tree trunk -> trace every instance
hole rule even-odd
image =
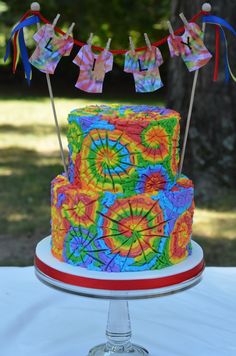
[[[220,54],[220,68],[219,77],[217,82],[213,82],[215,43],[215,26],[208,24],[206,27],[205,43],[207,47],[214,56],[206,66],[200,69],[199,74],[196,92],[189,135],[187,143],[183,172],[187,174],[193,179],[195,184],[197,197],[202,202],[210,202],[215,198],[223,194],[223,192],[235,189],[236,175],[236,161],[235,157],[236,145],[236,115],[235,111],[236,99],[236,83],[231,80],[228,84],[224,84],[224,74],[223,51],[221,47]],[[173,108],[180,112],[182,117],[181,123],[182,137],[185,129],[187,115],[194,72],[190,73],[181,58],[176,57],[169,60],[168,85],[168,107]],[[188,20],[201,9],[202,1],[171,0],[172,14],[171,22],[174,28],[182,27],[182,22],[179,17],[179,13],[183,12]],[[236,3],[228,0],[226,1],[215,0],[213,5],[212,14],[219,16],[227,20],[233,27],[236,22]],[[233,62],[236,51],[236,40],[227,30],[226,36],[229,41],[231,67],[236,71],[236,61]],[[181,139],[180,150],[182,147],[182,141]]]

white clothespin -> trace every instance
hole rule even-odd
[[[171,21],[167,21],[167,25],[169,30],[170,35],[174,38],[175,36],[173,28],[170,22]]]
[[[56,25],[60,17],[60,14],[57,14],[57,15],[53,21],[52,25],[53,29]]]
[[[65,35],[65,39],[66,37],[67,39],[72,32],[75,25],[75,23],[73,22],[67,31]]]
[[[93,33],[90,33],[89,37],[87,41],[87,43],[90,47],[92,45]]]
[[[111,38],[108,38],[107,45],[106,43],[105,51],[108,52],[110,48]]]
[[[135,54],[135,48],[134,43],[131,36],[129,36],[130,50],[131,48],[132,54]]]
[[[144,33],[144,36],[146,44],[149,50],[152,50],[152,46],[148,36],[147,33]]]
[[[186,27],[188,28],[189,27],[189,23],[183,13],[180,13],[179,16],[183,22]]]

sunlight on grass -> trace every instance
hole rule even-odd
[[[22,219],[27,219],[27,215],[26,214],[18,213],[13,213],[9,215],[8,218],[9,223],[18,222],[24,220]]]
[[[31,100],[24,101],[20,100],[4,101],[0,101],[1,107],[0,125],[1,125],[0,137],[1,147],[19,147],[27,149],[33,149],[39,152],[47,152],[49,153],[58,149],[58,144],[51,107],[50,99],[41,99],[39,100]],[[56,104],[58,116],[59,124],[65,127],[66,123],[66,119],[69,111],[74,108],[88,104],[85,100],[69,99],[56,99]],[[66,148],[67,144],[65,139],[65,135],[62,135],[63,144]]]
[[[220,212],[203,209],[196,209],[194,214],[193,235],[209,238],[226,238],[231,239],[236,238],[236,211],[230,212]]]

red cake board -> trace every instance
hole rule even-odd
[[[162,290],[170,286],[181,285],[192,280],[201,275],[204,269],[204,263],[203,252],[201,248],[196,242],[192,241],[192,255],[182,262],[172,266],[158,270],[135,272],[109,272],[93,271],[83,268],[65,263],[58,260],[51,254],[51,236],[48,236],[37,244],[35,256],[35,263],[36,273],[38,272],[56,286],[61,287],[62,285],[66,288],[70,288],[76,292],[76,288],[81,288],[86,291],[120,291],[135,291]]]

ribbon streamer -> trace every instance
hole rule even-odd
[[[40,22],[40,20],[38,16],[34,15],[25,19],[23,15],[23,17],[18,24],[14,27],[12,31],[9,39],[7,43],[5,57],[4,55],[4,59],[5,63],[10,54],[11,45],[11,41],[13,38],[13,47],[14,51],[13,64],[13,72],[15,73],[17,66],[20,54],[22,59],[23,64],[26,78],[27,78],[28,84],[30,84],[31,76],[32,75],[31,66],[29,62],[27,50],[25,43],[24,36],[23,28]]]
[[[229,82],[230,76],[236,83],[236,77],[233,73],[230,65],[229,58],[228,44],[224,29],[224,27],[230,31],[235,37],[236,35],[236,30],[225,20],[221,18],[216,16],[209,15],[207,16],[203,16],[202,21],[206,23],[216,25],[220,30],[220,32],[220,36],[224,44],[224,53],[225,75],[225,82]],[[219,34],[217,31],[219,32],[219,30],[217,30],[216,31],[216,56],[215,61],[214,80],[218,77],[219,57]]]
[[[228,82],[231,75],[231,77],[236,83],[236,78],[231,69],[231,67],[229,61],[229,57],[228,44],[225,33],[222,27],[220,26],[221,33],[221,37],[224,41],[225,45],[225,51],[224,55],[225,65],[225,71],[226,77],[225,81]]]
[[[220,31],[219,26],[215,26],[215,48],[216,46],[215,55],[215,65],[213,79],[215,81],[217,81],[218,77],[219,65],[219,61],[220,39]]]

